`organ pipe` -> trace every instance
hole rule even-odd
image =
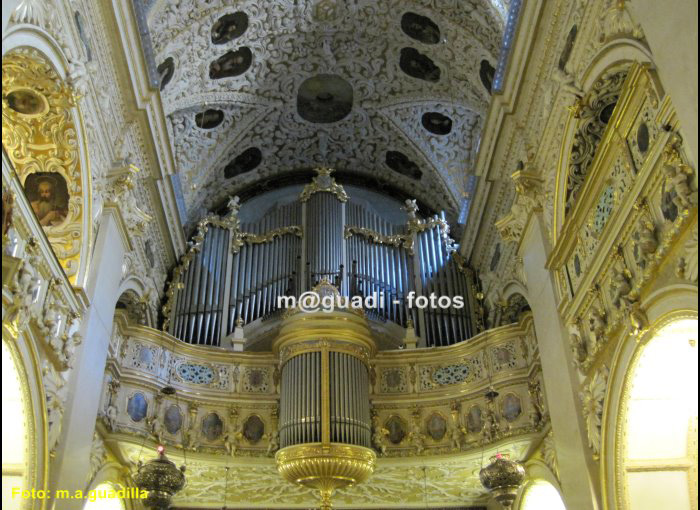
[[[471,309],[420,309],[408,307],[407,296],[411,291],[417,296],[461,296],[468,307],[474,302],[470,294],[471,284],[462,262],[458,260],[444,230],[446,226],[444,215],[400,224],[393,224],[370,208],[355,202],[341,200],[342,194],[322,189],[301,200],[273,208],[254,221],[242,224],[233,216],[213,220],[195,236],[193,246],[171,282],[171,307],[167,316],[167,331],[188,343],[219,346],[224,338],[233,333],[238,323],[248,324],[276,312],[278,297],[289,294],[297,295],[324,279],[333,284],[345,295],[384,295],[382,307],[365,311],[371,319],[394,322],[404,328],[412,324],[425,346],[447,345],[467,339],[473,334]],[[353,400],[341,400],[334,412],[344,412],[358,404]],[[361,431],[339,425],[338,433],[360,438]],[[358,377],[354,369],[338,358],[338,371],[349,370],[348,377]],[[314,395],[313,390],[306,398],[307,411],[312,411]],[[319,367],[305,365],[311,373]],[[312,426],[304,434],[312,434]]]

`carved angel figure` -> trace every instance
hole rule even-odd
[[[615,269],[613,272],[611,289],[613,289],[612,298],[612,302],[618,310],[631,303],[628,296],[632,289],[631,285],[623,270]]]
[[[666,175],[670,185],[669,188],[675,192],[675,197],[673,197],[673,203],[682,211],[689,209],[697,200],[697,192],[693,191],[689,182],[692,171],[687,165],[668,163],[663,165]]]
[[[410,443],[414,448],[417,455],[421,455],[425,449],[425,436],[422,431],[420,423],[420,416],[416,413],[414,413],[414,419],[409,432],[408,437]]]
[[[373,427],[372,442],[375,449],[379,451],[382,456],[386,455],[386,452],[388,444],[388,440],[389,430],[384,427],[380,424],[379,417],[375,412],[372,417]]]
[[[500,435],[500,426],[498,417],[494,408],[494,404],[492,400],[488,400],[485,413],[484,424],[482,430],[482,437],[484,442],[491,442],[497,439]]]
[[[104,421],[108,428],[112,432],[116,432],[116,426],[118,415],[118,410],[116,405],[109,403],[105,411],[104,417]]]
[[[571,351],[572,349],[574,364],[577,366],[579,366],[586,362],[588,358],[588,353],[587,344],[585,340],[581,338],[580,334],[577,332],[572,332],[570,335]]]
[[[450,439],[451,447],[452,451],[460,451],[467,433],[467,431],[465,427],[459,424],[455,423],[450,431]]]
[[[41,281],[36,275],[35,267],[38,260],[36,256],[28,256],[22,263],[15,277],[15,282],[11,289],[12,293],[12,303],[8,308],[4,320],[11,322],[15,320],[21,313],[25,314],[31,306],[34,300],[36,293],[39,288]]]
[[[604,337],[605,329],[607,325],[607,319],[605,314],[598,307],[594,306],[590,308],[589,315],[589,327],[592,334],[594,335],[596,343],[600,343],[604,341]]]

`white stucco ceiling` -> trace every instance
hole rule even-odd
[[[496,66],[503,25],[502,12],[488,0],[353,1],[329,0],[298,0],[225,2],[184,0],[156,3],[149,9],[148,20],[157,65],[172,57],[175,73],[161,92],[189,222],[221,204],[228,195],[235,194],[260,181],[321,164],[386,182],[407,196],[417,198],[435,210],[445,209],[455,217],[466,186],[490,96],[479,75],[483,59]],[[336,75],[352,86],[352,109],[348,115],[335,123],[315,123],[304,119],[297,109],[297,93],[303,81],[320,74]],[[249,47],[253,62],[238,76],[210,79],[210,63],[226,53]],[[413,48],[430,59],[439,69],[440,79],[433,81],[411,77],[399,67],[402,48]],[[426,16],[439,28],[439,42],[429,45],[406,34],[400,23],[405,12]],[[212,43],[212,26],[224,15],[242,11],[248,18],[248,28],[239,36],[221,45]],[[223,168],[252,146],[260,150],[263,158],[255,169],[226,179]],[[420,169],[420,180],[393,170],[386,163],[386,151],[400,151]],[[433,134],[423,126],[422,117],[425,112],[438,112],[452,119],[452,131],[446,135]],[[209,108],[224,111],[223,122],[211,130],[196,126],[195,115]]]

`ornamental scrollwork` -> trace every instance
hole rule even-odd
[[[3,58],[2,73],[3,98],[2,105],[2,142],[32,208],[69,280],[75,285],[81,277],[86,264],[80,258],[86,255],[91,231],[84,231],[84,214],[89,193],[84,187],[83,169],[80,162],[78,131],[74,122],[75,97],[73,89],[61,79],[48,61],[34,49],[14,50]]]
[[[299,198],[302,203],[308,201],[313,194],[320,192],[325,192],[333,194],[341,202],[347,202],[348,197],[343,187],[335,182],[335,180],[331,175],[334,170],[326,167],[319,167],[314,170],[318,173],[313,179],[311,183],[307,184],[302,191]]]
[[[588,445],[592,452],[595,459],[598,459],[601,449],[601,433],[603,412],[609,374],[609,370],[604,364],[600,369],[593,374],[590,380],[585,386],[580,396],[588,440]]]
[[[611,70],[598,80],[585,97],[578,102],[573,115],[580,120],[571,150],[567,175],[565,204],[567,213],[571,211],[587,176],[588,170],[596,154],[598,146],[602,138],[620,96],[623,84],[627,76],[628,68]]]

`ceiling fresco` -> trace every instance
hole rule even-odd
[[[389,182],[402,193],[455,217],[464,197],[490,95],[489,70],[496,66],[503,28],[501,2],[452,0],[390,1],[290,0],[271,2],[209,2],[184,0],[153,3],[148,14],[148,23],[161,81],[161,92],[186,213],[190,223],[224,203],[229,195],[255,188],[256,183],[320,165],[331,166],[342,173]]]

